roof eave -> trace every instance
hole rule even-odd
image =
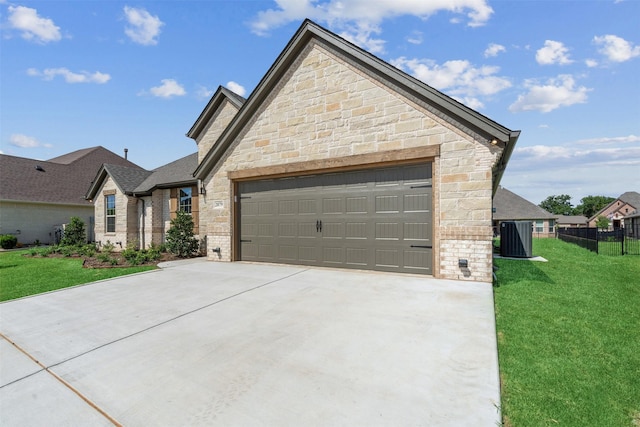
[[[189,138],[196,140],[204,129],[211,118],[223,102],[226,99],[239,109],[244,105],[239,101],[237,97],[232,95],[231,91],[220,85],[186,135]]]
[[[102,185],[105,178],[108,174],[104,165],[104,163],[100,168],[96,176],[92,182],[88,191],[85,195],[85,199],[90,201],[94,199],[99,189]]]

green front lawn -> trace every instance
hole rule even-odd
[[[495,290],[496,315],[502,391],[502,411],[505,426],[640,426],[640,256],[602,256],[568,243],[553,239],[535,239],[533,253],[548,259],[549,263],[496,259],[498,284]]]
[[[156,266],[140,266],[132,267],[91,269],[82,267],[83,260],[79,258],[61,258],[22,256],[30,251],[11,251],[0,253],[0,301],[3,301],[91,282],[154,269]]]

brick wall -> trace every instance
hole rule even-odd
[[[414,148],[432,145],[440,146],[440,157],[434,161],[434,246],[435,257],[434,268],[436,277],[472,280],[491,281],[491,168],[499,154],[499,149],[454,127],[446,118],[365,74],[356,67],[345,62],[339,54],[319,44],[310,43],[231,146],[222,162],[204,182],[207,190],[207,203],[200,217],[206,217],[209,247],[222,247],[221,257],[208,253],[211,259],[231,260],[232,212],[230,208],[232,193],[228,172],[288,163],[312,162],[331,158]],[[468,271],[462,272],[457,266],[457,259],[463,256],[471,260]],[[212,209],[214,200],[223,205]]]

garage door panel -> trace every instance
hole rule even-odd
[[[298,202],[295,200],[288,199],[286,200],[282,200],[278,201],[278,215],[298,215]]]
[[[279,224],[278,225],[278,236],[282,238],[286,238],[288,237],[293,238],[297,237],[298,233],[298,224],[296,223],[281,223]]]
[[[367,239],[368,227],[368,223],[364,222],[349,222],[345,224],[345,239]]]
[[[315,246],[300,246],[298,250],[298,260],[302,263],[306,263],[312,265],[317,265],[319,262],[319,255],[318,257],[319,248]]]
[[[322,228],[322,239],[344,239],[345,235],[345,224],[342,222],[333,222],[323,221]]]
[[[400,235],[400,225],[394,222],[388,223],[379,222],[375,224],[375,236],[376,240],[399,240],[401,236]]]
[[[355,214],[365,214],[368,212],[368,208],[369,198],[365,196],[358,197],[346,197],[346,213]]]
[[[381,267],[391,267],[395,269],[399,268],[399,251],[396,249],[375,249],[375,258],[376,266]]]
[[[431,164],[419,165],[270,180],[260,183],[239,183],[240,217],[239,234],[240,235],[240,259],[308,265],[314,265],[431,274],[432,254],[432,229]]]
[[[375,213],[395,213],[399,212],[400,205],[398,196],[390,195],[382,195],[380,196],[376,196],[375,201]]]
[[[344,264],[345,258],[345,249],[341,247],[328,247],[323,247],[323,261],[328,264],[333,264],[337,265]]]
[[[304,199],[298,201],[298,215],[317,215],[318,211],[317,206],[317,200],[313,199]]]
[[[431,199],[430,194],[405,194],[403,202],[404,202],[404,212],[429,212],[431,208]]]
[[[431,242],[431,224],[427,223],[404,223],[404,240],[415,241],[427,242]]]
[[[431,274],[431,267],[430,269],[432,252],[431,250],[424,250],[420,251],[416,250],[405,250],[403,260],[404,258],[404,267],[408,269],[419,270],[426,273]]]
[[[309,238],[316,239],[320,236],[318,236],[317,226],[316,222],[310,223],[312,222],[302,222],[298,224],[298,237],[303,238]]]
[[[278,247],[278,259],[289,262],[293,262],[298,261],[298,249],[297,245],[292,245],[280,244]]]
[[[323,198],[322,203],[322,214],[340,214],[344,213],[345,209],[345,202],[344,198],[340,197],[333,198]]]

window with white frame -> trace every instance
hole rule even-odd
[[[542,220],[536,220],[535,223],[535,232],[540,233],[544,232],[544,221]]]
[[[548,232],[550,233],[554,233],[554,226],[555,224],[553,219],[549,219],[549,225]]]
[[[107,233],[114,232],[116,231],[116,206],[115,195],[105,195],[105,229]]]
[[[178,209],[183,212],[191,214],[192,212],[192,187],[179,188],[179,204]]]

